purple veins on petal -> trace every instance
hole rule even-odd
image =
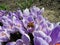
[[[16,10],[18,11],[13,14],[15,14],[14,17],[15,15],[18,20],[23,20],[23,14],[21,10]]]
[[[41,10],[37,7],[35,6],[34,6],[29,10],[35,13],[38,13],[36,12]]]
[[[48,25],[48,29],[50,29],[52,31],[54,28],[54,24],[49,22],[50,21],[46,21],[47,25]]]
[[[22,35],[22,39],[18,39],[16,42],[16,45],[29,45],[30,41],[30,39],[28,35],[27,34],[23,34],[25,35]]]
[[[4,16],[6,11],[2,10],[0,10],[0,17]]]
[[[18,39],[16,42],[16,45],[23,45],[23,43],[24,43],[22,39]]]
[[[23,16],[23,14],[21,10],[17,10],[16,15],[20,16],[18,17]]]
[[[44,8],[41,9],[35,6],[33,6],[30,10],[33,16],[34,14],[35,16],[38,15],[42,15],[43,11],[44,13]]]
[[[40,31],[36,31],[33,33],[34,37],[40,37],[45,38],[47,36],[44,32]]]
[[[34,45],[41,45],[40,41],[37,37],[35,38],[34,39]]]
[[[43,38],[39,37],[35,37],[34,40],[34,45],[49,45]]]
[[[23,34],[25,35],[22,35],[22,39],[24,42],[24,44],[29,45],[30,41],[30,37],[26,34]]]
[[[54,44],[59,41],[60,41],[60,26],[58,24],[58,26],[54,28],[50,36],[51,36],[52,40],[51,43]]]
[[[32,16],[28,16],[30,17],[27,17],[27,20],[30,22],[34,21],[33,17]]]
[[[46,35],[44,32],[40,31],[37,31],[33,33],[33,36],[36,37],[40,37],[49,43],[50,41],[51,43],[51,37]]]
[[[10,37],[9,33],[8,33],[5,31],[1,31],[0,34],[0,42],[4,42],[8,41]]]
[[[8,18],[12,20],[13,16],[13,12],[9,11],[9,13],[7,15]]]

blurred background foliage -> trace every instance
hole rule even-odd
[[[45,9],[45,13],[44,11],[43,16],[52,22],[59,22],[60,20],[60,0],[0,0],[0,10],[1,10],[14,11],[18,9],[24,10],[25,8],[29,8],[35,5],[40,8],[44,7]]]

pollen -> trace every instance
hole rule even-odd
[[[34,23],[33,22],[29,22],[27,26],[29,29],[30,27],[33,28],[34,27]]]

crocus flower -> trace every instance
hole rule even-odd
[[[18,10],[12,14],[14,14],[14,17],[15,15],[18,20],[22,20],[23,18],[23,14],[21,10]]]
[[[30,39],[28,35],[27,34],[23,34],[25,35],[22,35],[22,39],[18,39],[16,42],[16,45],[30,45]]]
[[[23,20],[22,20],[25,28],[26,28],[28,32],[33,32],[34,28],[34,24],[35,24],[33,17],[33,16],[30,15],[29,9],[25,9],[23,12]],[[27,15],[27,13],[28,13],[28,14]]]
[[[5,31],[0,31],[0,42],[5,42],[9,40],[10,38],[10,34]]]
[[[52,40],[50,44],[53,45],[54,45],[59,42],[60,42],[60,25],[58,25],[58,26],[54,28],[50,36],[51,36]]]
[[[0,10],[0,18],[5,15],[6,11],[2,10]]]
[[[51,39],[52,40],[50,36],[46,35],[43,31],[36,31],[33,33],[34,39],[36,37],[40,37],[45,40],[45,41],[49,43],[50,41],[51,43]]]
[[[5,15],[6,11],[0,10],[0,45],[2,45],[2,42],[7,42],[7,44],[5,45],[56,45],[60,43],[60,27],[59,23],[56,24],[52,23],[43,17],[43,15],[42,15],[44,11],[44,8],[41,9],[35,6],[31,7],[30,9],[26,8],[27,9],[23,10],[23,12],[20,10],[18,10],[14,12],[9,11],[7,15],[6,13]],[[17,33],[15,32],[19,32],[19,36],[21,33],[21,36],[17,39],[13,41],[14,40],[9,40],[14,38],[10,38],[13,37],[10,35]],[[18,37],[17,35],[16,37]]]
[[[47,42],[40,37],[35,37],[34,40],[34,45],[49,45]]]

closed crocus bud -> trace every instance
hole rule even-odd
[[[22,39],[18,39],[16,42],[16,45],[23,45],[24,43]]]
[[[1,10],[0,11],[0,18],[5,15],[5,12],[7,11]]]
[[[23,14],[21,10],[17,10],[16,12],[13,12],[13,16],[15,16],[17,20],[23,20]]]
[[[41,14],[43,14],[44,10],[44,6],[40,11]]]
[[[33,8],[30,8],[31,14],[35,16],[36,17],[38,15],[42,15],[44,11],[44,8],[41,9],[35,6],[31,7]]]
[[[35,6],[31,7],[30,10],[31,14],[37,16],[37,15],[40,10],[41,9]]]
[[[40,37],[48,43],[51,42],[51,37],[45,34],[44,32],[40,31],[35,31],[33,34],[34,37]]]
[[[29,16],[30,14],[29,9],[27,7],[23,12],[24,17],[25,16]]]
[[[22,35],[22,39],[25,45],[30,45],[30,38],[27,34],[23,34],[25,35]]]
[[[9,42],[5,45],[16,45],[16,42]]]

